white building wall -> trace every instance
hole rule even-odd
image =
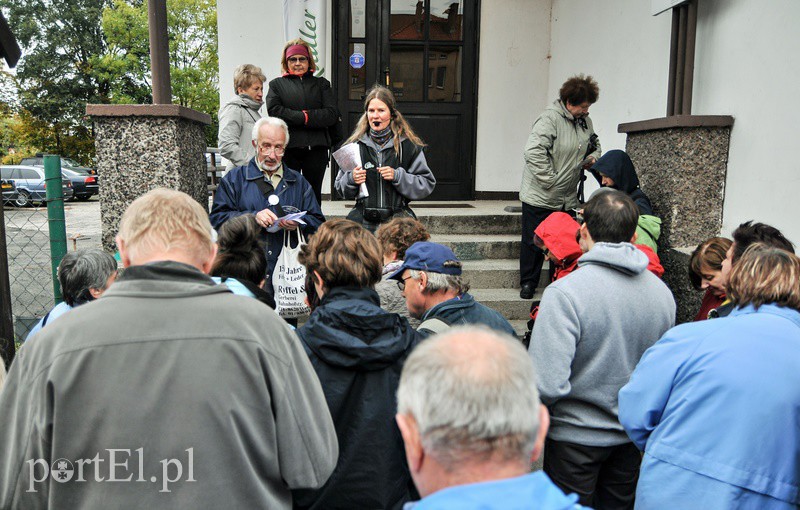
[[[476,165],[476,191],[519,191],[524,166],[523,149],[533,122],[548,103],[548,83],[551,0],[484,0],[481,4],[478,93]]]
[[[800,69],[796,64],[800,50],[800,37],[794,24],[800,17],[800,2],[789,0],[762,2],[755,0],[699,0],[692,114],[701,115],[733,115],[735,120],[731,136],[722,233],[727,236],[741,222],[751,219],[771,224],[782,230],[790,239],[800,243],[800,224],[795,220],[800,212],[796,196],[800,188],[800,159],[797,155],[798,138],[793,124],[798,114],[797,97]],[[616,132],[617,124],[665,116],[666,109],[671,13],[667,12],[655,17],[650,15],[650,2],[643,0],[613,0],[600,3],[589,0],[553,0],[549,95],[554,98],[563,79],[577,72],[589,73],[596,77],[601,89],[600,99],[590,112],[604,149],[625,148],[625,135]]]

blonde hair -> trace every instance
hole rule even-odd
[[[367,287],[371,288],[381,280],[383,266],[380,246],[374,236],[359,224],[349,220],[340,218],[325,221],[299,252],[298,260],[307,270],[310,275],[315,270],[322,278],[324,286],[328,289],[347,286],[362,288]]]
[[[316,62],[314,56],[314,51],[309,44],[309,43],[302,39],[299,38],[288,41],[285,45],[282,52],[281,61],[281,67],[284,74],[289,72],[286,54],[287,49],[291,46],[297,45],[301,45],[306,47],[308,53],[309,71],[314,72],[317,70]]]
[[[148,192],[131,203],[123,215],[120,224],[118,238],[124,242],[132,260],[147,254],[180,250],[191,256],[202,260],[211,256],[214,246],[211,233],[212,229],[207,213],[199,203],[183,192],[164,188],[158,188]]]
[[[800,311],[800,258],[785,250],[768,246],[762,243],[756,243],[747,248],[742,256],[732,268],[727,288],[728,295],[737,307],[752,305],[756,308],[764,304],[772,304]]]
[[[238,94],[239,88],[246,89],[250,87],[257,79],[262,83],[266,81],[266,77],[263,73],[260,67],[250,64],[244,64],[235,68],[234,73],[234,91]]]
[[[399,155],[400,149],[401,137],[405,137],[417,146],[422,147],[426,145],[415,133],[409,124],[403,116],[396,108],[396,101],[392,92],[387,88],[380,85],[375,85],[369,91],[364,102],[364,113],[359,120],[353,132],[346,143],[350,143],[357,142],[369,129],[369,122],[367,116],[367,112],[369,105],[372,100],[377,99],[386,104],[391,114],[391,120],[390,125],[393,135],[394,151]]]

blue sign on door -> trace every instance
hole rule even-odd
[[[363,67],[365,63],[365,59],[363,54],[357,52],[352,54],[349,58],[350,66],[355,69],[359,69]]]

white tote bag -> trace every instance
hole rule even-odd
[[[296,318],[310,314],[310,309],[305,302],[306,298],[305,286],[306,270],[298,261],[298,255],[302,246],[306,244],[302,231],[296,230],[299,239],[296,248],[291,247],[291,231],[285,230],[283,247],[277,261],[273,275],[274,298],[276,303],[276,312],[283,318]]]

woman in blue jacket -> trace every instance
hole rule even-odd
[[[788,252],[758,244],[748,249],[732,271],[727,290],[737,308],[725,319],[685,324],[671,329],[652,347],[646,351],[627,385],[619,393],[619,418],[631,439],[644,453],[636,495],[636,509],[712,509],[795,510],[800,500],[800,335],[800,258]]]

